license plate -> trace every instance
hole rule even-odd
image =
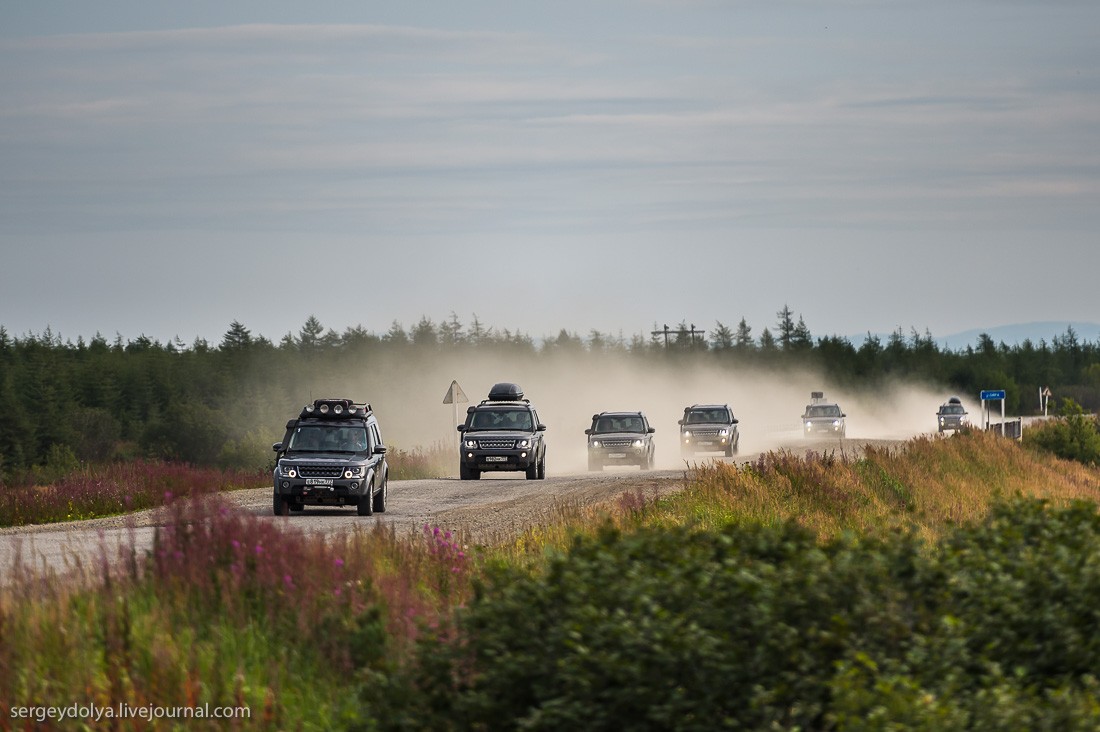
[[[508,459],[507,456],[487,456],[483,459],[487,462],[507,462]]]
[[[329,486],[333,486],[333,479],[329,478],[306,478],[305,483],[306,485]]]
[[[715,443],[712,441],[699,441],[695,444],[707,446],[712,445]]]
[[[615,459],[616,458],[625,458],[627,454],[623,453],[610,453],[606,456],[609,458]]]

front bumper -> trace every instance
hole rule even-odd
[[[818,435],[841,434],[845,432],[845,423],[842,422],[838,424],[831,420],[819,422],[803,422],[803,428],[805,435]]]
[[[588,456],[590,460],[610,465],[619,463],[626,464],[635,464],[646,460],[649,453],[648,445],[636,446],[632,445],[620,446],[602,446],[596,447],[589,445],[588,450]]]
[[[505,450],[489,450],[478,448],[463,448],[461,454],[461,462],[468,468],[480,471],[517,471],[526,470],[537,464],[537,449],[533,448]]]
[[[734,435],[730,434],[724,435],[681,435],[680,442],[682,452],[688,453],[705,452],[726,452],[731,445],[735,443]]]
[[[359,497],[366,491],[364,478],[359,477],[348,479],[341,478],[329,479],[322,479],[275,477],[274,493],[306,505],[320,505],[329,504],[340,505],[358,502]]]

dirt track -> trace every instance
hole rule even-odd
[[[379,523],[391,524],[398,532],[419,532],[425,524],[467,532],[474,541],[489,541],[550,520],[562,507],[589,506],[616,499],[624,493],[641,490],[647,495],[665,495],[684,489],[685,469],[642,472],[630,467],[593,473],[551,475],[541,481],[528,481],[520,474],[487,475],[480,480],[436,479],[391,481],[387,512],[370,517],[358,517],[353,509],[310,507],[287,518],[272,516],[271,490],[268,486],[223,494],[232,503],[266,521],[285,522],[305,530],[329,535]],[[8,576],[17,558],[26,565],[62,571],[96,562],[105,552],[108,557],[117,556],[117,547],[133,544],[141,551],[151,546],[160,512],[153,510],[126,516],[42,526],[0,529],[0,569]],[[898,440],[848,441],[821,441],[789,445],[796,454],[808,449],[833,450],[854,456],[865,444],[896,445]],[[734,457],[733,462],[756,460],[757,454]]]

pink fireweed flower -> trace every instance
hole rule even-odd
[[[264,551],[262,545],[258,544],[255,547],[255,553],[258,555],[262,555]]]
[[[341,558],[335,558],[334,562],[334,566],[337,568],[342,568],[344,565],[344,560]]]

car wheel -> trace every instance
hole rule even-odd
[[[273,493],[273,513],[277,516],[288,516],[289,514],[290,502],[281,495],[277,493]]]
[[[480,471],[479,471],[464,464],[460,464],[460,480],[476,480],[480,478]]]
[[[375,512],[382,513],[386,511],[388,496],[388,476],[383,479],[382,487],[373,499],[373,511]]]
[[[538,466],[538,480],[545,480],[546,476],[545,453],[539,461]]]
[[[536,459],[536,462],[532,463],[529,467],[525,469],[525,473],[526,479],[531,480],[538,479],[538,463]]]
[[[356,505],[357,514],[360,516],[372,516],[374,511],[373,490],[373,485],[367,487],[366,492],[360,496]]]

